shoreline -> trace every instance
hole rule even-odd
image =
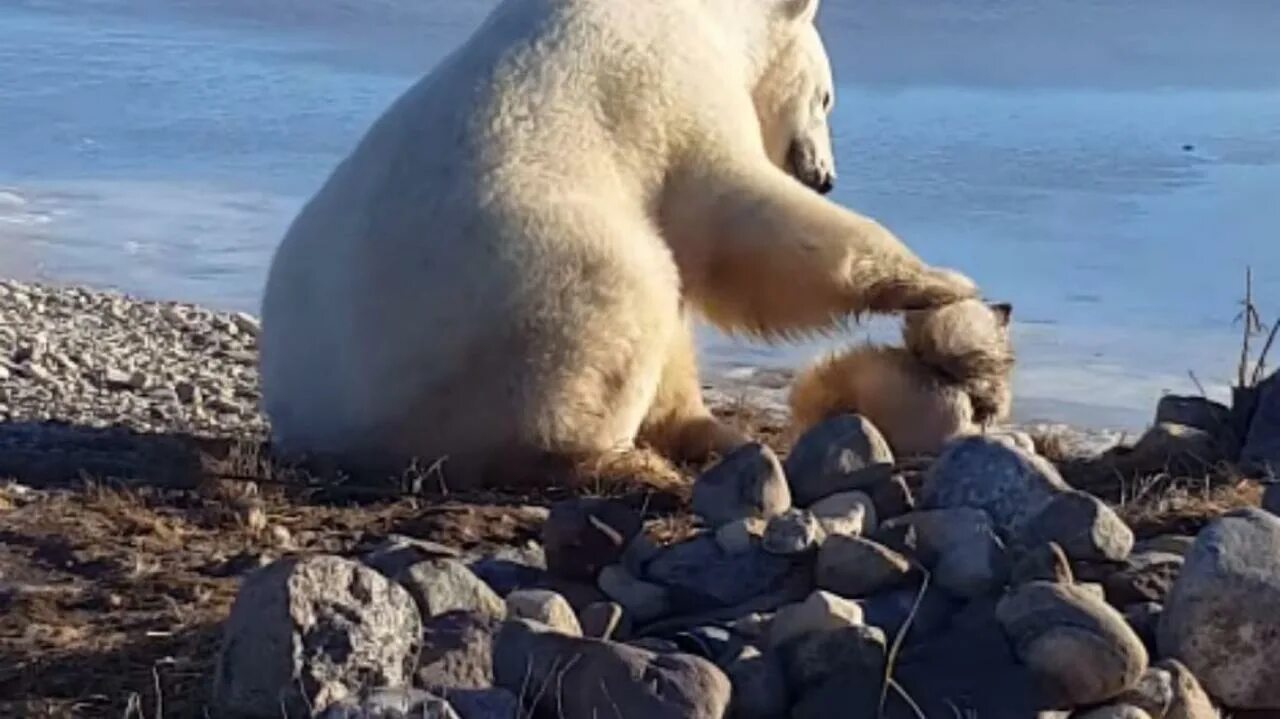
[[[257,354],[258,319],[248,313],[217,310],[187,302],[149,299],[113,290],[100,290],[82,285],[0,279],[0,422],[21,423],[59,422],[97,429],[116,427],[146,433],[162,432],[235,439],[266,440],[269,426],[259,409]],[[746,405],[778,425],[786,425],[785,393],[791,378],[791,370],[759,367],[739,367],[705,372],[703,388],[709,406],[722,411]],[[1124,429],[1048,421],[1013,424],[1027,431],[1068,432],[1095,454],[1128,436]]]

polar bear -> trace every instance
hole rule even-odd
[[[803,370],[792,383],[789,401],[793,424],[801,430],[837,414],[855,413],[864,416],[880,430],[897,455],[937,454],[954,437],[984,432],[1007,419],[1011,408],[1014,359],[1009,330],[1012,305],[966,300],[937,309],[907,313],[903,326],[903,347],[866,344],[825,357]]]
[[[823,198],[836,178],[826,120],[834,101],[830,68],[814,22],[819,0],[503,0],[465,43],[391,105],[297,215],[272,258],[262,306],[261,369],[264,404],[280,452],[336,456],[349,463],[444,462],[452,483],[469,484],[541,466],[534,460],[594,458],[644,445],[677,459],[695,459],[736,446],[746,437],[715,420],[702,401],[691,332],[695,312],[721,327],[770,339],[829,328],[851,314],[936,307],[975,295],[974,284],[961,274],[926,265],[882,225]]]

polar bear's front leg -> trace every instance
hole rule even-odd
[[[711,175],[688,179],[704,189],[672,192],[673,208],[664,214],[664,227],[677,260],[688,297],[717,325],[771,337],[828,328],[850,314],[934,308],[977,295],[976,287],[967,277],[952,271],[929,267],[879,223],[828,201],[771,166],[738,166]]]

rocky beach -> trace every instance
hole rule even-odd
[[[555,486],[462,493],[427,482],[358,487],[273,465],[258,404],[255,317],[78,288],[0,282],[0,716],[591,718],[1057,717],[1183,719],[1280,715],[1280,553],[1280,490],[1270,488],[1280,461],[1280,379],[1257,377],[1230,408],[1199,397],[1163,397],[1146,434],[1134,439],[1062,427],[1020,427],[955,442],[937,458],[896,457],[873,425],[858,416],[841,416],[797,433],[786,430],[768,386],[722,383],[709,392],[718,413],[742,423],[761,439],[706,467],[686,467],[690,490],[669,497],[602,483],[586,494]]]

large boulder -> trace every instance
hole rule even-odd
[[[1259,386],[1257,392],[1257,403],[1241,454],[1241,462],[1251,469],[1280,478],[1280,372],[1275,372]]]
[[[214,683],[214,704],[228,715],[277,719],[282,716],[307,716],[310,712],[356,697],[369,687],[393,689],[408,685],[421,642],[422,622],[412,596],[404,589],[363,564],[333,556],[281,560],[246,576],[226,622]]]
[[[508,621],[499,633],[495,645],[493,663],[496,685],[530,698],[538,710],[558,719],[594,719],[605,717],[657,719],[723,719],[732,693],[728,677],[712,663],[694,656],[680,653],[661,654],[627,645],[566,636],[526,621]]]
[[[766,593],[781,583],[792,569],[792,562],[786,558],[768,553],[759,548],[733,554],[726,553],[712,537],[704,535],[666,548],[648,564],[645,579],[669,587],[677,608],[683,611],[698,611],[712,607],[734,605]],[[619,596],[611,596],[616,600],[626,605]]]
[[[1081,587],[1038,581],[1022,584],[1001,600],[996,609],[997,618],[1014,644],[1019,658],[1029,667],[1068,705],[1075,706],[1105,702],[1135,685],[1147,666],[1148,657],[1144,644],[1118,612]]]
[[[1052,502],[1055,497],[1069,488],[1055,467],[1042,457],[1025,451],[1005,440],[986,436],[972,436],[953,441],[928,470],[920,499],[925,508],[971,507],[984,510],[1001,530],[1009,534],[1018,530]]]
[[[1208,692],[1229,706],[1240,709],[1280,709],[1280,614],[1275,609],[1280,606],[1280,518],[1254,508],[1233,511],[1209,524],[1197,538],[1174,585],[1167,595],[1159,627],[1158,642],[1162,654],[1180,659],[1200,680]]]

